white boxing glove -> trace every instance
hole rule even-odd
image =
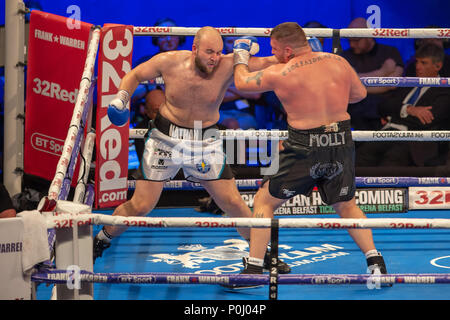
[[[257,41],[256,37],[246,36],[235,40],[233,48],[234,56],[234,65],[241,64],[248,65],[248,61],[251,55],[256,55],[259,51],[259,45]]]

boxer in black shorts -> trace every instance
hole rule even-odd
[[[317,46],[311,46],[302,28],[295,22],[285,22],[271,29],[270,41],[272,52],[277,58],[279,63],[253,73],[246,64],[246,59],[249,55],[241,47],[235,48],[235,71],[234,78],[236,88],[241,91],[256,92],[274,91],[286,111],[289,137],[284,143],[279,159],[279,171],[266,179],[254,197],[254,217],[273,218],[274,211],[288,199],[297,194],[309,194],[316,185],[324,202],[332,206],[341,218],[367,218],[356,204],[355,193],[354,146],[351,137],[350,124],[350,116],[347,110],[349,104],[359,102],[367,96],[367,91],[356,73],[346,60],[334,54],[322,52]],[[347,229],[350,235],[366,257],[369,273],[387,273],[383,257],[375,248],[371,229]],[[252,228],[251,233],[250,255],[246,263],[243,273],[262,273],[261,265],[264,248],[270,240],[270,229]]]
[[[264,177],[263,183],[270,180],[269,192],[274,197],[281,199],[288,199],[298,194],[309,196],[315,186],[317,186],[322,200],[329,205],[342,201],[349,201],[354,197],[355,191],[354,146],[351,133],[349,119],[331,125],[305,130],[299,130],[288,126],[288,138],[283,144],[283,149],[280,153],[278,172],[274,175]]]

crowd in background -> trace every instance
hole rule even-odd
[[[368,95],[363,101],[348,106],[353,130],[368,130],[372,131],[385,130],[450,130],[450,89],[435,87],[412,88],[388,87],[367,87]],[[347,60],[361,77],[450,77],[450,56],[444,52],[450,47],[449,39],[418,39],[414,41],[415,54],[408,61],[404,61],[399,51],[395,46],[378,43],[375,38],[351,38],[343,41],[348,41],[349,48],[338,53]],[[220,107],[219,126],[223,129],[286,129],[287,121],[283,106],[273,92],[255,93],[242,93],[231,84]],[[447,164],[449,146],[449,142],[356,142],[356,167],[399,166],[438,166]],[[148,123],[156,113],[163,98],[164,86],[140,86],[133,97],[133,124],[139,127]],[[186,41],[185,37],[170,36],[152,37],[152,44],[158,47],[159,52],[177,49]],[[348,28],[367,28],[367,21],[363,18],[357,18],[349,23]],[[224,37],[224,54],[231,53],[235,36]],[[327,28],[322,23],[315,21],[303,24],[303,28]],[[155,25],[176,26],[176,22],[167,18],[158,21]],[[137,152],[140,159],[142,148],[137,141]],[[138,64],[147,60],[151,56],[145,56],[138,60]],[[434,29],[439,26],[427,26]],[[323,45],[324,39],[319,39]]]

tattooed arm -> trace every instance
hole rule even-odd
[[[248,63],[249,70],[250,72],[257,71],[261,70],[275,64],[279,63],[275,56],[260,57],[252,56],[251,56]]]
[[[236,88],[241,91],[262,92],[269,91],[273,90],[272,82],[272,78],[273,72],[270,67],[259,71],[253,72],[249,72],[247,65],[240,64],[240,65],[235,66],[234,73],[234,79]]]

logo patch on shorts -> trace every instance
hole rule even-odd
[[[310,170],[310,176],[314,179],[316,179],[325,178],[329,180],[335,177],[343,172],[343,166],[340,162],[328,163],[321,163],[319,162],[312,166]]]
[[[348,191],[349,187],[347,186],[342,188],[341,187],[340,196],[344,196],[348,194]]]
[[[294,196],[295,195],[295,191],[289,190],[285,188],[283,188],[282,191],[285,196],[289,198]]]
[[[196,165],[197,170],[201,173],[205,174],[210,171],[211,167],[209,164],[208,164],[203,160],[202,159],[201,163],[197,164]]]

